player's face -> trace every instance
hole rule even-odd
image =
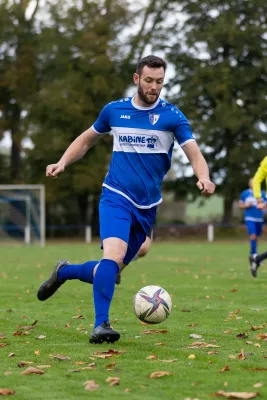
[[[141,75],[134,73],[134,81],[137,86],[138,84],[138,94],[140,98],[145,104],[150,105],[156,102],[160,94],[161,90],[163,86],[165,73],[163,67],[159,68],[149,68],[148,66],[144,66]]]

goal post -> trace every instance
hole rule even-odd
[[[8,243],[14,241],[19,242],[23,242],[26,244],[32,244],[39,243],[42,247],[45,246],[45,186],[40,184],[36,185],[0,185],[0,244],[3,242]]]

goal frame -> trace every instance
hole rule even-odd
[[[46,229],[45,222],[46,218],[45,203],[45,185],[41,184],[9,184],[3,185],[5,184],[0,184],[0,191],[3,190],[3,191],[7,190],[40,190],[40,214],[39,218],[40,228],[40,246],[43,247],[45,246],[46,238]],[[26,226],[25,233],[25,238],[27,238],[26,243],[30,243],[30,239],[29,226]],[[18,193],[17,195],[17,199],[21,201],[21,200],[27,202],[26,196],[27,198],[28,196],[23,195],[23,200],[22,198]],[[14,200],[16,198],[15,194],[14,196]]]

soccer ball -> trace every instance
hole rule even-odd
[[[153,324],[157,324],[163,322],[169,315],[171,311],[172,307],[172,302],[170,296],[167,291],[160,287],[151,285],[141,288],[136,294],[134,298],[133,303],[134,311],[137,317],[142,321],[146,323]]]

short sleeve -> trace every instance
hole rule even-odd
[[[97,119],[93,125],[93,129],[94,129],[96,133],[101,134],[109,133],[111,131],[110,122],[111,107],[111,103],[109,103],[102,109]]]
[[[175,121],[173,132],[178,143],[181,147],[185,145],[187,143],[191,141],[195,141],[195,139],[192,133],[192,130],[188,121],[184,114],[179,110],[177,110],[176,115],[176,123]]]

